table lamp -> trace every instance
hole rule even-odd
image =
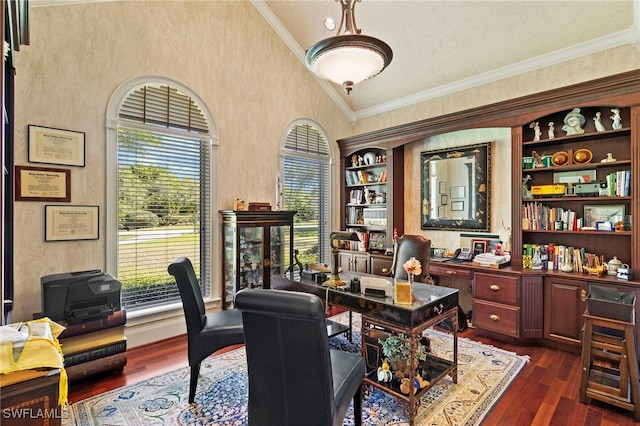
[[[346,282],[340,279],[338,269],[338,263],[339,243],[335,244],[336,241],[360,241],[356,232],[332,231],[330,235],[330,243],[332,251],[332,272],[330,278],[322,284],[325,286],[332,287],[342,286],[346,285]]]

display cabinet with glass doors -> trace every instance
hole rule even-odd
[[[224,290],[223,295],[225,308],[232,307],[236,292],[246,288],[270,288],[271,277],[287,275],[289,278],[293,278],[293,224],[293,217],[297,211],[236,211],[227,210],[219,212],[222,216],[223,254],[223,273]]]

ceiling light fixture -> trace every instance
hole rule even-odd
[[[388,66],[392,59],[393,53],[390,47],[385,42],[370,36],[361,35],[361,29],[356,27],[354,12],[355,2],[360,0],[335,0],[341,3],[342,11],[341,21],[336,36],[322,40],[313,45],[306,53],[305,63],[311,71],[321,78],[329,80],[344,87],[348,95],[355,84],[379,74]]]

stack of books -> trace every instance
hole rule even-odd
[[[105,371],[123,369],[127,362],[125,329],[126,321],[126,311],[121,309],[104,318],[96,319],[75,324],[63,324],[66,328],[59,337],[64,357],[65,369],[70,380],[82,378]]]

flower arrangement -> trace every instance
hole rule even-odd
[[[422,269],[420,261],[415,258],[416,257],[412,257],[404,263],[403,266],[408,275],[411,276],[419,275],[422,273]]]

